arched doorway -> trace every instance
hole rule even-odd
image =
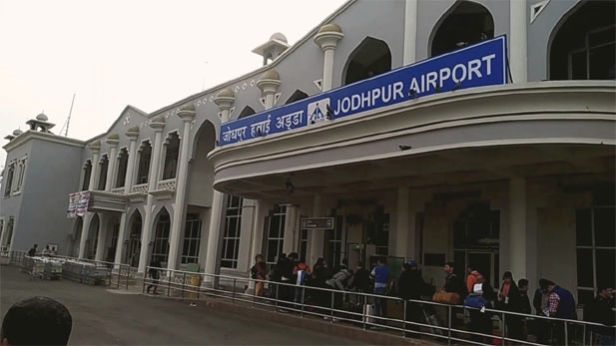
[[[391,70],[391,53],[387,44],[383,41],[370,37],[366,37],[350,55],[344,71],[344,85],[350,84],[362,80],[387,72]]]
[[[195,135],[194,142],[191,154],[189,177],[189,188],[187,192],[188,204],[192,206],[201,207],[210,207],[212,199],[212,186],[214,174],[214,168],[212,162],[208,161],[207,154],[214,149],[216,138],[216,133],[214,125],[209,121],[205,120],[200,126]]]
[[[238,117],[238,119],[239,119],[250,116],[255,114],[255,112],[253,108],[249,106],[246,106],[240,113]]]
[[[431,43],[430,56],[437,56],[494,37],[494,23],[493,18],[489,11],[483,6],[477,3],[469,1],[458,1],[443,17],[433,33]]]
[[[88,233],[88,237],[86,243],[86,249],[85,258],[90,259],[94,259],[96,251],[98,239],[98,234],[100,230],[99,226],[100,222],[98,214],[95,213],[92,218],[90,223],[90,227]]]
[[[453,236],[454,258],[456,265],[456,275],[463,278],[466,277],[465,272],[467,267],[471,267],[481,273],[489,283],[495,287],[499,287],[499,245],[500,223],[500,210],[491,210],[488,203],[478,203],[471,203],[458,217],[454,222],[453,227]]]
[[[607,1],[586,1],[573,8],[559,23],[552,34],[549,55],[549,80],[582,80],[591,79],[595,80],[616,79],[616,62],[615,55],[616,47],[615,43],[616,39],[616,4],[613,0]]]
[[[129,233],[126,242],[124,257],[122,263],[128,264],[133,267],[138,267],[141,245],[141,240],[142,220],[140,212],[136,210],[130,219],[129,225]]]
[[[74,224],[73,228],[72,237],[72,242],[70,251],[69,255],[76,257],[79,255],[79,250],[83,225],[83,218],[81,217],[77,217]]]
[[[289,104],[306,98],[308,97],[308,95],[302,91],[298,89],[299,90],[295,90],[291,96],[289,97],[285,103],[285,104]]]
[[[150,263],[151,264],[158,260],[161,264],[161,266],[165,266],[168,258],[169,248],[170,220],[169,214],[165,208],[163,208],[156,217],[154,239],[151,256]]]

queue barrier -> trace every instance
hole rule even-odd
[[[206,296],[215,297],[229,300],[233,303],[247,303],[254,307],[274,307],[280,310],[296,312],[302,317],[314,316],[326,319],[331,323],[340,321],[365,329],[381,329],[398,334],[402,337],[413,336],[423,336],[443,340],[449,344],[461,342],[478,345],[490,345],[511,343],[525,345],[545,345],[557,342],[566,345],[594,345],[597,338],[596,330],[600,328],[616,333],[616,327],[607,327],[601,324],[583,321],[554,318],[485,308],[479,309],[458,305],[450,305],[424,300],[406,300],[396,297],[360,292],[335,290],[327,288],[299,285],[218,274],[198,273],[154,267],[146,267],[146,273],[153,269],[162,273],[158,279],[147,277],[143,279],[143,293],[150,284],[159,288],[162,295],[180,297],[185,297],[190,294],[195,297]],[[507,326],[513,321],[521,322],[523,326],[538,325],[550,334],[541,339],[525,337],[511,337]],[[466,321],[473,315],[488,317],[492,328],[490,333],[483,332],[471,329]],[[378,303],[389,308],[398,307],[397,311],[390,312],[382,316],[370,313]],[[265,284],[269,294],[265,296],[257,296],[248,288],[253,287],[257,282]],[[200,285],[192,279],[197,274],[204,282]]]

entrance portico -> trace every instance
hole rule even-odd
[[[436,96],[350,119],[312,126],[304,131],[218,148],[209,154],[216,171],[214,186],[218,190],[275,205],[296,205],[299,216],[330,216],[336,218],[336,230],[307,232],[307,260],[312,264],[319,257],[325,257],[335,266],[345,257],[351,267],[358,261],[372,261],[375,255],[392,256],[421,262],[426,278],[439,286],[442,280],[441,265],[448,260],[455,260],[462,276],[467,265],[477,267],[498,287],[502,271],[511,270],[517,278],[525,277],[536,284],[539,277],[548,276],[571,287],[576,287],[575,277],[561,272],[558,251],[550,244],[559,226],[562,236],[575,238],[575,227],[561,223],[575,216],[576,208],[592,206],[593,190],[613,183],[614,164],[612,131],[613,113],[610,87],[599,82],[589,83],[588,87],[560,82],[544,82],[540,84],[510,85]],[[301,249],[301,235],[288,240],[293,233],[287,230],[283,239],[295,245],[283,247],[286,251]],[[579,97],[593,100],[593,113],[581,109]],[[262,247],[252,245],[252,249],[267,249],[276,239],[264,235]],[[565,219],[554,221],[545,217],[551,213],[564,213]],[[268,223],[257,219],[255,224],[268,234]],[[572,254],[576,252],[574,243],[565,246]],[[567,267],[575,266],[575,255],[570,257]],[[560,113],[559,109],[578,110]]]

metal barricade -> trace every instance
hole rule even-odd
[[[359,292],[344,291],[320,287],[298,285],[226,275],[190,272],[160,268],[146,267],[146,274],[151,268],[160,272],[160,279],[144,278],[142,291],[146,292],[146,286],[157,286],[164,295],[186,296],[190,294],[226,299],[233,303],[245,302],[249,306],[275,309],[298,313],[300,317],[311,316],[325,319],[332,323],[337,322],[344,322],[366,329],[388,330],[402,336],[425,336],[442,340],[448,343],[464,343],[480,345],[506,344],[539,345],[554,342],[559,337],[565,345],[573,343],[584,345],[592,344],[589,329],[601,326],[595,323],[538,316],[485,308],[481,310],[461,305],[450,305],[424,300],[406,300],[396,297]],[[508,319],[517,319],[526,323],[541,321],[554,327],[554,339],[540,342],[535,337],[514,338],[508,335],[507,324]],[[474,330],[473,325],[461,320],[470,318],[462,312],[466,310],[473,316],[481,316],[488,324],[488,330]],[[254,287],[257,283],[266,285],[268,293],[262,296],[257,296],[249,290],[243,291],[241,287]],[[374,304],[383,304],[378,307],[394,307],[393,311],[382,314],[373,314]],[[186,277],[198,275],[205,281],[203,285],[193,285]],[[616,327],[612,327],[612,331],[616,332]]]

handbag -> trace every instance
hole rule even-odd
[[[461,299],[459,294],[454,292],[450,292],[440,291],[434,294],[432,298],[432,301],[445,304],[456,305],[460,304]]]

